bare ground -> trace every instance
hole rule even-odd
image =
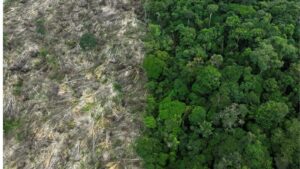
[[[143,25],[137,18],[136,11],[139,6],[138,1],[112,0],[16,0],[5,7],[4,20],[4,36],[5,40],[4,61],[4,119],[18,121],[19,126],[5,134],[4,145],[4,164],[6,169],[97,169],[108,168],[112,169],[123,168],[133,169],[140,168],[140,161],[133,149],[133,143],[139,134],[140,124],[140,117],[143,110],[145,91],[143,87],[145,80],[140,66],[143,58],[143,52],[140,38],[143,34],[142,29]],[[94,34],[97,39],[97,46],[94,50],[84,51],[79,46],[80,37],[87,32]]]

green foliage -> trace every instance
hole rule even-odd
[[[219,113],[219,118],[222,125],[224,129],[230,129],[234,127],[241,126],[245,123],[244,119],[248,111],[245,105],[241,105],[233,104],[227,107],[223,111]]]
[[[64,73],[61,72],[61,69],[59,59],[58,57],[51,54],[49,52],[46,48],[43,48],[39,51],[39,55],[38,55],[46,64],[49,70],[49,78],[52,79],[59,81],[61,81],[64,77]]]
[[[216,67],[220,67],[222,65],[223,61],[223,56],[221,55],[216,55],[216,54],[212,56],[211,57],[209,61],[210,64]]]
[[[149,33],[152,37],[157,38],[159,38],[161,34],[160,26],[159,25],[149,24],[148,29],[149,27]]]
[[[275,51],[272,45],[264,43],[261,43],[259,47],[255,50],[254,50],[252,55],[251,58],[252,62],[258,66],[260,70],[261,71],[265,71],[272,68],[279,68],[283,66],[283,62],[277,57],[279,57],[277,53]]]
[[[49,54],[47,50],[48,49],[43,48],[39,51],[39,56],[43,58],[47,58],[45,57]]]
[[[238,82],[238,81],[241,77],[243,73],[243,68],[240,66],[232,65],[234,66],[226,66],[223,70],[222,74],[222,78],[224,81],[237,82]]]
[[[86,33],[82,35],[80,39],[80,42],[79,43],[81,48],[86,51],[86,50],[90,50],[94,49],[97,45],[97,40],[95,36],[93,35],[95,34],[90,33]]]
[[[20,96],[22,92],[23,80],[22,79],[18,79],[17,81],[13,86],[13,94],[17,96]]]
[[[194,28],[189,27],[185,27],[185,26],[181,24],[182,25],[177,26],[177,29],[180,33],[180,41],[181,45],[186,46],[192,45],[193,44],[196,37],[196,32]]]
[[[245,156],[249,158],[246,159],[246,163],[249,168],[259,168],[272,169],[272,162],[270,158],[267,153],[267,149],[265,146],[264,147],[260,141],[255,141],[254,143],[248,144],[246,145],[245,150]],[[263,157],[265,158],[262,158]]]
[[[296,168],[300,166],[299,156],[300,150],[300,124],[299,120],[294,118],[288,121],[286,121],[283,129],[279,128],[273,131],[272,138],[271,137],[272,143],[272,147],[274,148],[276,165],[279,168],[289,167],[292,168]]]
[[[119,92],[122,92],[122,88],[121,84],[120,84],[116,82],[116,83],[113,84],[114,91],[115,90]]]
[[[11,119],[4,119],[3,124],[3,129],[5,134],[9,133],[10,132],[15,130],[20,127],[20,123],[21,124],[19,120]]]
[[[87,112],[86,113],[93,109],[95,107],[95,103],[88,103],[81,109],[83,112]]]
[[[70,49],[72,49],[76,47],[77,43],[76,41],[71,40],[67,40],[65,43],[66,45],[70,47]]]
[[[148,77],[151,79],[158,79],[159,77],[162,73],[163,71],[164,66],[165,68],[165,63],[163,61],[152,55],[150,55],[146,57],[144,61],[143,66],[146,72]]]
[[[259,1],[255,0],[244,1],[190,0],[153,0],[144,2],[148,21],[148,33],[144,40],[146,51],[146,57],[143,65],[149,80],[147,84],[149,95],[147,100],[146,115],[144,122],[146,129],[141,137],[137,142],[137,152],[143,158],[145,168],[154,169],[223,169],[227,168],[236,169],[295,169],[300,167],[300,151],[299,93],[300,72],[299,55],[300,25],[298,21],[300,14],[300,5],[298,1],[294,0]]]
[[[189,121],[192,122],[190,123],[194,125],[201,124],[206,118],[206,112],[203,107],[199,106],[197,106],[194,108],[193,109],[190,115],[189,116]]]
[[[51,55],[47,55],[46,60],[48,65],[51,70],[55,70],[59,69],[59,65],[58,58],[55,56]]]
[[[142,137],[137,140],[137,144],[136,149],[139,154],[144,157],[146,157],[144,162],[145,164],[145,168],[147,169],[151,169],[162,168],[166,163],[167,158],[167,154],[166,154],[162,152],[162,144],[157,139],[153,138],[146,137]]]
[[[193,84],[192,89],[195,92],[201,94],[206,94],[211,92],[219,87],[220,83],[221,73],[215,68],[211,66],[205,66],[207,67],[200,68],[200,69],[197,74],[196,82]]]
[[[190,91],[189,90],[186,84],[180,79],[176,79],[174,82],[173,90],[171,96],[175,97],[173,98],[179,98],[177,99],[184,100],[186,98],[186,94]]]
[[[163,100],[159,106],[159,118],[163,120],[174,119],[180,119],[185,110],[185,104],[181,102],[177,101],[172,101],[168,98],[167,97],[164,101]]]
[[[38,19],[35,24],[36,28],[36,32],[41,35],[45,35],[46,33],[45,20],[43,19]]]
[[[258,109],[255,115],[255,118],[258,124],[264,129],[270,129],[276,127],[279,123],[283,121],[284,117],[288,114],[289,110],[287,105],[284,103],[269,101],[269,102],[262,104]]]
[[[216,12],[219,8],[219,6],[215,4],[211,4],[207,6],[207,8],[208,12],[212,13]]]
[[[230,16],[226,19],[226,23],[225,21],[226,25],[227,25],[231,27],[235,27],[239,25],[241,21],[240,22],[240,18],[236,15],[232,15],[234,16]]]
[[[156,126],[156,121],[154,117],[152,116],[148,116],[144,118],[144,123],[146,127],[151,128],[155,128]]]
[[[5,11],[9,9],[9,7],[13,6],[14,4],[20,2],[20,0],[4,0],[4,2],[2,2],[4,6],[4,9]]]
[[[256,11],[254,10],[253,6],[248,5],[234,4],[233,3],[228,5],[230,11],[231,9],[234,12],[243,16],[249,15],[253,15]]]

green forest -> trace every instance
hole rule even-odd
[[[143,0],[148,32],[144,39],[146,54],[143,66],[148,78],[147,87],[148,93],[142,135],[137,141],[136,150],[143,160],[145,169],[300,169],[300,123],[299,119],[300,71],[300,1],[296,0]]]

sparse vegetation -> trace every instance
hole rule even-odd
[[[39,52],[39,57],[47,64],[49,71],[49,77],[50,79],[54,79],[58,81],[61,81],[64,77],[65,76],[64,73],[61,72],[60,63],[58,57],[49,53],[49,52],[46,48],[42,48]]]
[[[4,133],[6,134],[10,132],[15,130],[16,129],[20,127],[20,120],[10,119],[4,119],[3,124]]]
[[[89,33],[85,33],[85,35],[84,33],[80,39],[80,43],[79,43],[81,48],[84,50],[90,50],[95,48],[97,44],[97,40],[95,36],[93,34]]]
[[[7,49],[8,45],[8,34],[4,32],[3,35],[3,41],[4,51],[6,47]]]
[[[81,110],[84,112],[88,112],[94,108],[95,107],[95,103],[87,103]]]
[[[70,47],[70,49],[72,49],[76,47],[77,43],[76,41],[71,40],[67,40],[65,43],[66,45]]]
[[[38,19],[35,24],[36,28],[36,32],[41,35],[45,35],[46,33],[45,20],[43,19]]]
[[[115,82],[113,85],[114,90],[120,93],[122,92],[122,87],[119,83]]]
[[[47,55],[46,58],[46,62],[49,67],[50,70],[53,71],[60,69],[59,60],[58,62],[58,57],[57,57],[53,55]]]
[[[3,2],[4,6],[4,10],[6,10],[14,3],[18,2],[20,0],[4,0],[4,4]]]
[[[39,56],[43,58],[44,60],[48,54],[49,54],[47,49],[46,48],[42,48],[39,52]]]
[[[20,96],[22,92],[23,80],[22,79],[18,79],[17,81],[13,86],[13,94],[17,96]]]
[[[5,168],[35,168],[40,166],[56,168],[108,168],[140,168],[140,161],[130,145],[135,139],[138,134],[140,118],[132,117],[132,115],[143,111],[142,105],[136,104],[144,97],[143,85],[144,81],[140,67],[141,58],[143,54],[139,36],[144,33],[140,29],[141,24],[134,12],[137,2],[129,1],[118,1],[116,5],[111,5],[111,0],[106,3],[99,3],[95,1],[60,1],[56,3],[41,0],[33,1],[15,0],[4,15],[4,30],[9,35],[5,37],[9,45],[5,53],[5,60],[4,115],[6,119],[13,117],[20,119],[22,124],[9,130],[9,134],[5,134],[4,157]],[[18,87],[19,97],[12,97],[13,88],[18,77],[23,79],[23,85]],[[127,64],[131,68],[127,70]],[[125,33],[130,31],[130,35]],[[112,56],[116,60],[111,60]]]

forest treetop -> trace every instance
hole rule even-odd
[[[143,65],[148,77],[148,103],[144,122],[146,127],[143,136],[137,141],[137,151],[144,160],[145,168],[154,169],[206,169],[210,168],[221,169],[229,168],[242,169],[296,169],[300,167],[300,123],[299,119],[300,73],[300,1],[292,0],[276,0],[272,1],[244,0],[146,0],[145,5],[146,15],[149,20],[147,36],[144,41],[146,49],[146,57]]]

